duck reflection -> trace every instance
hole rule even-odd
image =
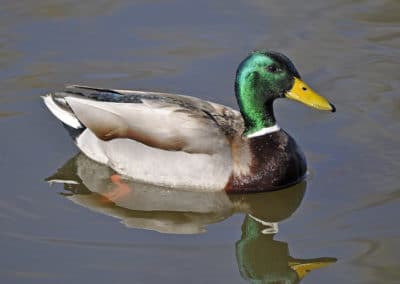
[[[63,183],[66,191],[62,194],[71,201],[94,211],[120,219],[126,227],[152,230],[163,233],[176,234],[196,234],[205,232],[207,225],[219,222],[236,213],[242,213],[246,214],[242,227],[242,237],[236,244],[236,253],[238,265],[242,277],[253,283],[299,283],[308,272],[335,262],[335,258],[296,259],[290,256],[287,243],[274,240],[274,236],[278,231],[278,223],[290,217],[301,203],[306,189],[306,183],[304,182],[283,190],[262,193],[229,195],[222,191],[218,192],[193,192],[166,188],[124,179],[109,168],[101,164],[96,163],[80,153],[71,159],[53,175],[46,179],[50,182]]]
[[[251,217],[251,215],[246,215],[242,228],[242,234],[241,238],[236,244],[236,255],[239,268],[242,277],[248,280],[252,283],[298,283],[311,271],[328,265],[337,261],[335,258],[329,258],[297,259],[290,256],[289,253],[288,243],[274,240],[274,233],[271,234],[265,233],[263,224]]]

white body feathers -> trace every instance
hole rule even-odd
[[[223,189],[227,182],[232,171],[232,163],[231,154],[228,147],[223,152],[212,154],[196,154],[179,151],[171,151],[153,148],[130,139],[124,138],[119,138],[108,141],[103,141],[98,138],[87,128],[77,139],[77,145],[89,158],[109,166],[116,171],[124,175],[135,179],[136,180],[164,186],[177,187],[181,189],[200,190],[219,190]]]

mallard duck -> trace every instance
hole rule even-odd
[[[107,165],[122,175],[140,181],[175,188],[184,188],[189,190],[208,191],[246,192],[274,190],[294,184],[302,180],[306,173],[306,161],[303,154],[292,137],[279,127],[274,116],[273,105],[274,100],[280,98],[288,98],[318,109],[335,112],[335,107],[324,98],[320,96],[302,81],[299,73],[289,58],[280,53],[272,51],[255,51],[248,55],[240,64],[237,70],[235,82],[235,92],[240,112],[226,106],[192,97],[166,93],[108,89],[74,85],[66,87],[65,91],[53,93],[43,96],[44,102],[51,112],[64,124],[80,150],[93,160]]]

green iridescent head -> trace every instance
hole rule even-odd
[[[299,78],[300,76],[294,65],[289,58],[280,53],[272,51],[255,51],[243,60],[240,64],[237,71],[235,85],[236,97],[245,122],[245,135],[249,135],[263,128],[275,125],[276,123],[273,111],[273,101],[278,98],[288,98],[299,101],[314,108],[325,110],[335,111],[334,106],[330,104],[327,100],[317,94]]]

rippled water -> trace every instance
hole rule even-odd
[[[398,283],[400,278],[400,231],[396,218],[399,214],[400,130],[399,64],[400,58],[400,3],[394,0],[380,1],[274,1],[86,1],[44,1],[2,1],[0,12],[0,113],[0,175],[2,179],[0,206],[0,279],[2,283],[154,283],[276,283],[284,280],[308,283]],[[164,91],[187,94],[236,107],[233,91],[233,79],[236,66],[249,51],[258,47],[282,51],[292,58],[306,82],[332,101],[339,110],[334,115],[315,111],[293,102],[281,101],[276,104],[278,123],[295,137],[308,157],[310,175],[307,182],[282,191],[245,196],[178,194],[169,191],[113,179],[110,170],[85,159],[77,150],[61,126],[42,105],[39,96],[69,83],[78,83],[108,87]],[[54,181],[50,187],[46,179]]]

